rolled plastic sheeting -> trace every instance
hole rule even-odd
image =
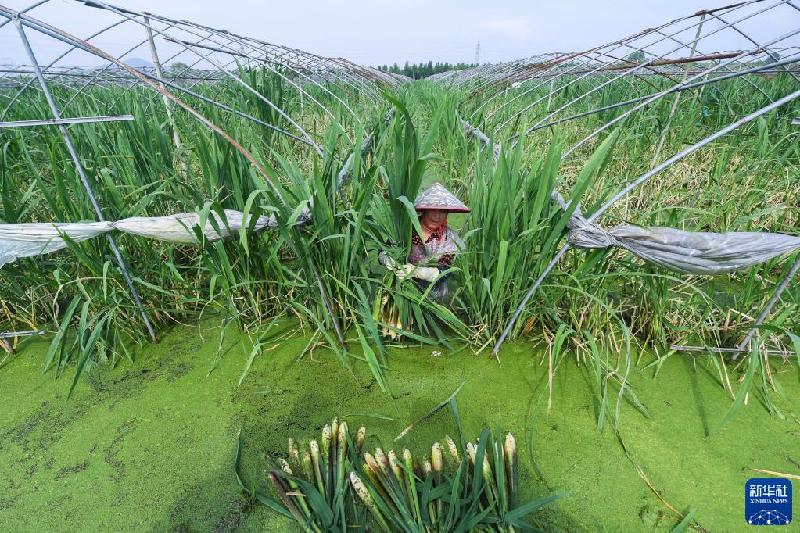
[[[709,275],[721,274],[743,269],[793,251],[800,249],[800,237],[785,234],[753,232],[731,232],[725,233],[691,232],[665,227],[643,227],[628,225],[615,226],[607,230],[597,224],[589,223],[579,212],[570,220],[570,244],[580,248],[604,248],[614,246],[626,249],[642,259],[679,272]],[[21,257],[32,257],[57,251],[68,246],[62,235],[77,243],[114,230],[165,241],[192,244],[199,243],[193,228],[200,225],[201,217],[196,213],[180,213],[173,215],[154,217],[132,217],[112,222],[0,224],[0,267]],[[242,212],[224,209],[225,219],[213,212],[209,214],[202,229],[206,239],[213,241],[228,237],[248,225]],[[252,229],[256,231],[277,225],[274,215],[259,217]]]
[[[108,232],[113,229],[113,222],[95,222],[93,223],[38,223],[16,224],[0,224],[0,266],[14,261],[20,257],[29,257],[54,252],[66,247],[68,243],[61,238],[65,235],[75,242],[83,241]]]
[[[166,241],[193,244],[198,244],[197,236],[192,228],[200,225],[200,215],[196,213],[180,213],[174,215],[155,217],[132,217],[121,220],[114,223],[114,228],[123,232]],[[237,232],[245,225],[243,213],[233,210],[224,210],[227,223],[214,212],[210,213],[202,230],[206,239],[213,241],[226,238]],[[271,221],[274,217],[260,216],[253,229],[257,231],[273,225]]]
[[[614,246],[623,248],[645,260],[682,273],[710,275],[722,274],[744,269],[790,252],[800,249],[800,237],[786,234],[754,232],[729,232],[723,233],[683,231],[667,227],[643,227],[628,225],[619,225],[606,230],[598,225],[589,223],[580,216],[572,218],[569,240],[573,246],[581,248],[603,248]]]
[[[83,241],[114,230],[170,242],[197,244],[198,240],[193,228],[200,225],[201,217],[196,213],[177,213],[179,214],[156,217],[131,217],[114,222],[52,223],[0,224],[0,267],[21,257],[32,257],[57,251],[67,246],[64,236],[75,242]],[[224,210],[225,220],[214,212],[209,214],[202,229],[206,239],[213,241],[231,236],[248,224],[242,212],[232,210]],[[269,227],[276,227],[275,216],[260,216],[253,228],[256,231]]]

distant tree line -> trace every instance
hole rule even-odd
[[[461,70],[471,68],[477,66],[476,64],[471,64],[459,62],[454,64],[428,61],[427,63],[409,64],[407,61],[402,68],[396,63],[392,65],[379,65],[377,68],[381,71],[404,75],[414,79],[422,79],[438,73],[455,70]]]

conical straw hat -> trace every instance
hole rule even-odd
[[[416,210],[440,210],[454,212],[470,212],[470,209],[454,195],[438,182],[436,182],[430,187],[419,194],[416,199],[415,204]]]

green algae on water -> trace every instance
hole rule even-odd
[[[351,427],[368,426],[367,448],[407,448],[422,455],[432,443],[458,431],[447,408],[418,425],[397,443],[392,441],[404,429],[465,383],[457,398],[465,435],[478,435],[483,427],[514,432],[519,442],[522,498],[565,490],[568,495],[532,519],[542,529],[566,531],[667,531],[680,522],[640,477],[640,470],[665,501],[682,513],[696,508],[695,520],[710,531],[744,531],[742,488],[754,468],[798,473],[800,425],[789,404],[800,397],[796,367],[775,370],[787,401],[785,421],[771,416],[753,399],[719,433],[705,436],[731,404],[706,358],[668,357],[656,379],[650,372],[632,372],[631,379],[651,415],[648,419],[629,406],[623,406],[619,438],[611,431],[597,432],[594,401],[586,368],[566,361],[554,377],[552,410],[547,412],[547,370],[539,351],[523,341],[505,346],[499,366],[496,360],[462,351],[435,356],[431,348],[390,349],[387,394],[382,393],[363,364],[345,368],[334,354],[319,350],[298,360],[309,339],[296,336],[255,358],[241,386],[237,385],[250,352],[243,338],[227,333],[223,355],[210,375],[219,344],[211,331],[202,341],[194,328],[176,328],[129,366],[92,368],[67,402],[68,381],[39,371],[47,343],[38,341],[10,359],[0,375],[0,424],[0,522],[9,530],[254,530],[292,531],[294,525],[262,506],[252,506],[241,494],[233,469],[238,431],[243,433],[242,474],[262,490],[269,490],[263,470],[266,461],[284,455],[288,438],[312,438],[332,416],[345,417]]]

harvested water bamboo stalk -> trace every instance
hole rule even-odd
[[[350,481],[357,494],[384,531],[388,532],[391,531],[383,516],[380,512],[363,482],[353,470],[350,474]]]

